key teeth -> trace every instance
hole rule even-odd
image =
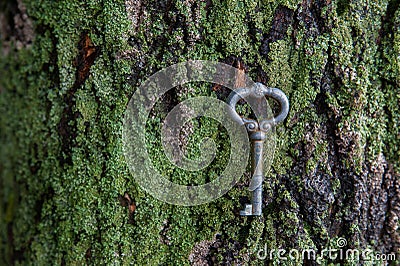
[[[243,216],[249,216],[253,215],[252,210],[252,205],[250,204],[246,204],[245,207],[245,209],[240,211],[240,215]]]
[[[260,216],[262,213],[261,208],[257,210],[253,210],[253,205],[251,204],[246,204],[244,210],[241,210],[240,213],[241,216]]]

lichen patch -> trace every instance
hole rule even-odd
[[[0,12],[0,38],[2,46],[3,55],[8,55],[11,49],[14,47],[18,50],[25,48],[29,48],[32,44],[34,39],[34,30],[32,21],[28,16],[26,7],[22,0],[18,0],[15,2],[13,2],[7,5],[6,9],[2,12]]]
[[[191,264],[191,265],[200,266],[205,266],[209,265],[207,258],[208,255],[210,251],[210,248],[214,242],[215,241],[205,240],[195,244],[189,256],[189,260]]]

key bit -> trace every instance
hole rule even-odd
[[[262,214],[262,184],[264,180],[263,171],[263,145],[266,138],[265,134],[275,126],[286,118],[289,110],[289,103],[285,94],[280,90],[276,88],[269,88],[260,83],[255,83],[251,88],[241,88],[232,92],[228,99],[228,103],[231,108],[231,116],[239,123],[246,126],[251,141],[252,149],[252,162],[251,166],[252,172],[252,178],[249,185],[249,189],[252,193],[252,200],[251,204],[246,204],[244,210],[240,211],[240,215],[245,216],[258,216]],[[257,120],[241,117],[236,111],[236,105],[239,100],[250,97],[258,99],[265,98],[266,96],[276,100],[280,105],[280,113],[275,117],[271,119],[267,119],[263,112],[260,113],[260,106],[255,106],[255,102],[249,102],[252,110],[258,110],[255,113],[257,118],[262,118],[256,121]],[[266,101],[262,102],[256,102],[266,105]],[[268,110],[264,110],[266,114]]]

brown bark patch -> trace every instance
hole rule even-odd
[[[133,224],[134,222],[134,213],[136,209],[136,205],[134,201],[132,199],[130,195],[126,192],[125,191],[124,195],[120,195],[118,196],[118,200],[121,206],[126,207],[128,207],[129,215],[128,222],[129,224]]]
[[[99,47],[95,46],[91,40],[87,32],[82,33],[80,41],[78,45],[79,53],[76,62],[77,67],[75,85],[74,83],[74,88],[76,88],[83,84],[84,81],[86,80],[90,73],[90,69],[99,53]]]

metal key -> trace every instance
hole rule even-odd
[[[250,88],[241,88],[232,92],[228,99],[228,103],[231,108],[231,116],[240,124],[245,125],[250,137],[252,149],[252,162],[251,166],[252,170],[252,178],[248,189],[252,192],[252,200],[251,204],[246,204],[244,210],[240,211],[240,215],[245,216],[257,216],[262,214],[262,184],[264,179],[263,170],[263,145],[266,138],[266,133],[272,129],[277,124],[283,121],[287,116],[289,109],[289,103],[285,94],[280,90],[276,88],[269,88],[260,83],[256,83]],[[235,108],[238,101],[247,98],[251,100],[251,98],[258,100],[258,101],[248,101],[257,118],[261,118],[260,121],[242,117],[237,113]],[[259,101],[266,96],[269,97],[277,101],[280,105],[280,113],[275,117],[271,119],[267,119],[265,114],[267,110],[260,110],[260,107],[266,109],[267,104],[266,101]]]

